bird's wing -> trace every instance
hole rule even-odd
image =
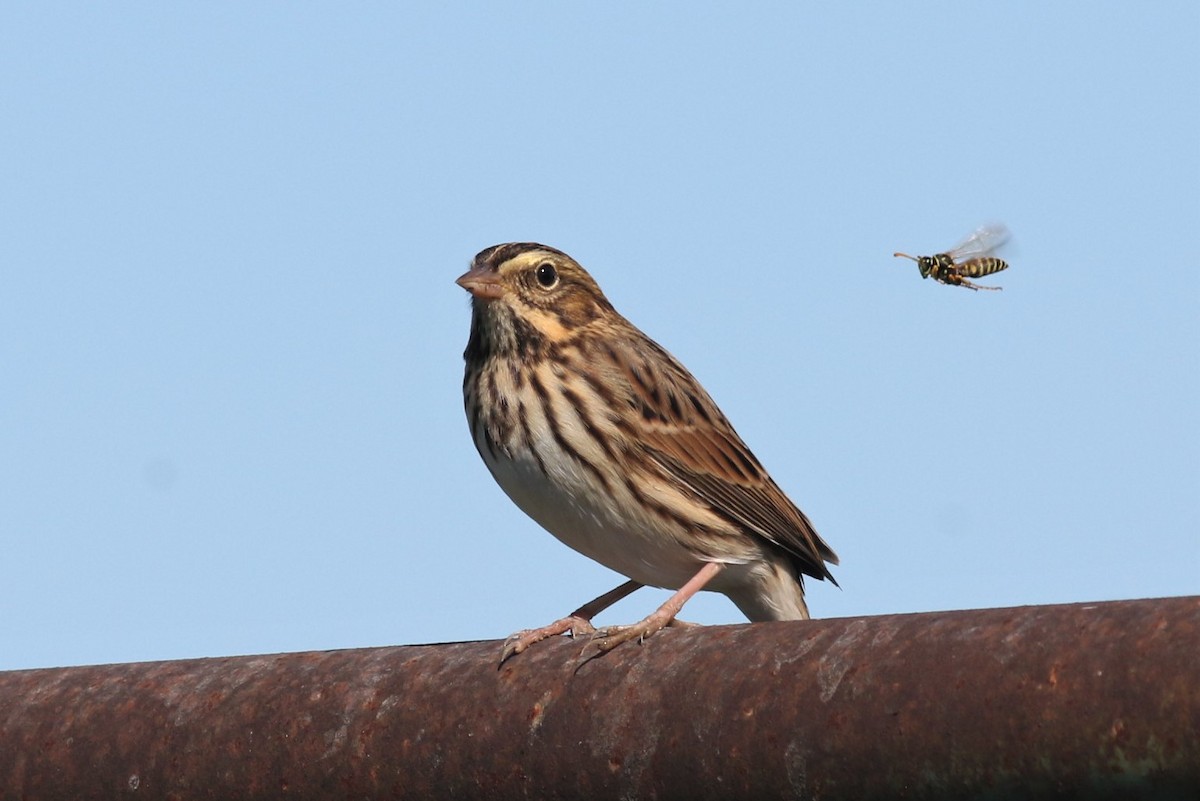
[[[681,363],[646,337],[643,345],[653,350],[655,358],[642,358],[632,346],[614,353],[628,381],[639,416],[639,440],[667,473],[710,505],[715,513],[747,531],[768,540],[793,555],[803,572],[816,578],[833,580],[824,562],[838,564],[837,556],[815,531],[811,523],[773,481],[707,393]]]

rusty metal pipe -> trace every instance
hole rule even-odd
[[[911,798],[1199,798],[1200,782],[1200,597],[666,630],[640,646],[629,644],[572,672],[580,644],[564,639],[540,644],[497,669],[498,642],[486,642],[147,663],[0,673],[0,799],[555,798]]]

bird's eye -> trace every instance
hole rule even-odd
[[[544,288],[549,289],[554,287],[558,281],[558,275],[556,270],[552,264],[545,262],[537,266],[536,273],[536,278],[539,284]]]

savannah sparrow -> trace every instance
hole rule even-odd
[[[472,294],[472,326],[465,354],[464,400],[473,442],[498,484],[523,511],[569,547],[632,579],[552,624],[512,635],[505,644],[502,661],[542,639],[567,632],[595,634],[586,650],[593,657],[629,640],[645,638],[671,623],[686,601],[701,588],[726,594],[751,621],[807,619],[802,576],[833,580],[825,563],[838,564],[837,556],[769,476],[704,389],[678,361],[618,313],[589,274],[565,252],[537,243],[508,243],[484,249],[457,283]],[[678,590],[659,609],[637,624],[595,631],[589,619],[644,584]]]

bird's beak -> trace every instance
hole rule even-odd
[[[473,266],[469,271],[458,278],[456,283],[477,298],[496,299],[502,297],[503,291],[499,275],[495,272],[479,266]]]

